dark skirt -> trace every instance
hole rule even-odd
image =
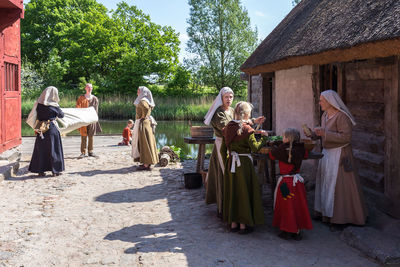
[[[64,160],[62,143],[60,134],[58,130],[55,125],[51,122],[50,129],[43,135],[44,139],[37,135],[31,161],[29,167],[29,171],[35,173],[41,173],[46,171],[50,171],[54,173],[59,173],[65,170],[64,164]]]

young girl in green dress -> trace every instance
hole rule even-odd
[[[261,196],[261,191],[256,173],[253,164],[251,152],[257,152],[266,142],[266,136],[268,135],[266,131],[261,131],[262,137],[260,141],[257,141],[254,134],[254,130],[250,125],[250,117],[252,109],[252,104],[240,100],[236,105],[234,113],[235,119],[229,122],[223,130],[223,142],[221,148],[221,152],[222,156],[225,161],[224,184],[223,219],[229,224],[231,232],[239,232],[239,234],[246,234],[252,231],[254,225],[264,223],[264,217]]]

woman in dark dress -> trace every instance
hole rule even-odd
[[[42,134],[37,132],[34,149],[29,167],[29,172],[38,173],[39,176],[45,176],[45,171],[51,171],[54,177],[60,175],[63,170],[64,172],[64,161],[63,150],[60,133],[55,119],[64,117],[64,114],[60,108],[58,102],[59,102],[58,91],[56,87],[51,86],[46,88],[38,99],[36,104],[32,109],[36,109],[37,117],[37,121],[50,121],[50,126],[48,130]]]

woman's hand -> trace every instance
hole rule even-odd
[[[321,127],[317,127],[313,129],[315,130],[314,131],[317,136],[325,136],[325,129]]]
[[[261,130],[260,132],[262,136],[268,136],[268,132],[264,130]]]
[[[254,123],[261,124],[267,119],[263,116],[261,116],[259,117],[255,119],[254,118]]]

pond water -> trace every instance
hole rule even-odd
[[[188,144],[184,143],[183,137],[190,136],[190,127],[188,121],[157,121],[156,136],[157,147],[159,150],[162,146],[169,145],[173,145],[181,148],[184,154],[195,158],[197,157],[198,145]],[[121,141],[122,139],[122,132],[126,125],[127,121],[110,121],[106,120],[104,121],[100,121],[103,130],[102,135],[121,135]],[[22,136],[34,136],[33,131],[28,124],[26,124],[23,118],[21,128]],[[206,153],[211,153],[212,149],[212,145],[206,145]],[[79,135],[79,132],[77,130],[68,134],[69,136],[74,135]],[[192,122],[192,125],[205,125],[201,122]]]

